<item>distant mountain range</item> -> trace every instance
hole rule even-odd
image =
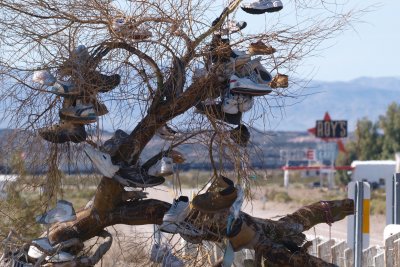
[[[400,78],[360,78],[349,82],[312,82],[305,88],[297,91],[291,95],[297,97],[286,97],[282,108],[272,108],[268,127],[259,127],[256,122],[251,130],[251,144],[249,148],[252,153],[251,160],[253,167],[264,168],[277,168],[285,164],[281,153],[286,150],[299,151],[317,147],[322,141],[315,138],[306,130],[315,126],[315,121],[322,119],[326,110],[330,113],[332,120],[349,120],[349,132],[354,130],[357,119],[364,117],[374,120],[386,112],[387,106],[394,101],[400,104]],[[207,147],[197,144],[195,145],[183,145],[178,148],[188,158],[182,168],[188,169],[193,168],[210,168]],[[59,167],[63,170],[77,169],[91,171],[93,167],[84,155],[76,156],[68,153],[68,158],[79,159],[74,163],[67,163],[67,158],[61,159]],[[41,157],[38,152],[32,160],[40,163],[47,153],[46,142],[29,141],[18,133],[19,138],[14,143],[24,143],[25,150],[34,146],[37,151],[45,152]],[[163,140],[155,136],[143,153],[143,160],[154,155],[167,145]],[[17,132],[5,129],[0,131],[0,150],[11,142],[5,136]],[[3,165],[8,165],[11,154],[3,150],[0,167],[0,173]],[[112,133],[105,131],[102,135],[104,140],[111,138]],[[47,168],[45,163],[37,171],[42,171]],[[185,129],[178,129],[184,132]]]
[[[304,131],[315,126],[315,121],[323,118],[324,113],[328,111],[331,116],[332,120],[348,120],[349,131],[353,131],[358,119],[366,117],[372,120],[377,120],[379,116],[384,114],[389,104],[393,102],[400,103],[400,78],[389,77],[385,78],[372,78],[364,77],[346,82],[332,82],[312,81],[306,88],[297,90],[293,93],[293,97],[286,97],[283,108],[276,108],[271,111],[273,116],[269,116],[269,123],[271,130],[292,131]]]

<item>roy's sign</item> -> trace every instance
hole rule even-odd
[[[347,121],[343,120],[317,120],[316,123],[315,133],[316,137],[323,138],[342,138],[347,137]]]

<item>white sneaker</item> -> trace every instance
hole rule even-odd
[[[44,259],[49,262],[54,263],[68,262],[74,260],[75,258],[72,254],[62,251],[60,251],[60,252],[51,256],[48,256]]]
[[[229,94],[223,101],[222,108],[225,113],[232,114],[237,114],[239,111],[237,99],[231,94]]]
[[[32,78],[32,81],[39,83],[43,85],[52,86],[56,81],[56,79],[49,71],[43,70],[39,71],[35,71]]]
[[[238,69],[237,73],[241,76],[246,76],[254,74],[254,72],[257,77],[257,82],[262,84],[266,84],[270,82],[272,80],[272,76],[264,67],[261,63],[262,58],[261,57],[257,57],[257,58],[251,60],[242,67],[242,68]]]
[[[187,196],[180,196],[178,199],[174,199],[170,209],[164,214],[163,218],[163,222],[160,228],[161,231],[171,233],[177,233],[178,223],[183,222],[188,215],[190,210],[189,205],[189,200]]]
[[[148,171],[148,174],[154,176],[168,176],[173,174],[174,173],[173,168],[173,161],[171,158],[167,157],[162,157],[162,159],[158,161],[157,162],[157,163],[150,167]]]
[[[262,14],[266,12],[276,12],[282,9],[283,5],[281,1],[279,0],[257,0],[250,3],[244,4],[241,6],[242,10],[248,13],[253,14]]]
[[[238,97],[237,98],[238,108],[240,112],[246,112],[250,110],[253,106],[254,103],[253,98],[252,96],[239,94],[234,96]]]
[[[84,151],[89,158],[92,162],[95,167],[99,170],[101,174],[105,176],[105,177],[112,178],[115,174],[120,168],[120,167],[113,164],[111,160],[111,156],[109,154],[101,152],[102,151],[97,150],[90,146],[85,146]]]
[[[29,256],[35,259],[38,259],[44,255],[42,254],[50,254],[54,253],[54,248],[50,243],[47,237],[45,238],[41,238],[32,240],[32,244],[29,248],[28,253]],[[69,253],[61,251],[56,254],[49,256],[45,257],[46,261],[54,263],[65,262],[72,261],[75,257]]]
[[[268,94],[272,92],[272,89],[268,86],[264,84],[259,84],[255,82],[248,77],[240,78],[236,75],[232,75],[230,79],[230,89],[232,93],[242,94],[247,95],[264,95]]]
[[[63,222],[72,221],[76,219],[76,214],[74,209],[72,203],[69,202],[64,200],[58,200],[55,208],[52,209],[43,214],[36,217],[36,221],[40,224],[51,224],[57,222]]]
[[[28,253],[29,256],[36,259],[40,258],[44,253],[49,254],[53,251],[54,248],[53,247],[50,243],[48,238],[46,237],[44,238],[40,238],[32,240],[32,244],[29,248]]]

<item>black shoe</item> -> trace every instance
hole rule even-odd
[[[242,124],[235,128],[230,131],[230,138],[237,144],[242,146],[246,146],[248,144],[250,137],[250,133],[246,126]]]
[[[120,83],[122,77],[118,74],[108,75],[102,74],[96,71],[94,71],[89,74],[90,76],[88,83],[92,86],[93,86],[96,91],[102,93],[108,92],[112,90],[117,87]]]
[[[226,122],[230,124],[239,125],[241,121],[242,115],[241,111],[236,114],[230,114],[223,112],[222,107],[222,103],[210,104],[206,104],[200,103],[196,105],[197,110],[201,113],[204,114],[208,114],[212,117],[219,120]]]
[[[135,167],[129,166],[131,167],[121,167],[117,173],[115,174],[117,175],[123,179],[129,186],[145,188],[146,187],[151,187],[159,185],[165,182],[165,178],[163,177],[152,176],[147,174],[146,172]]]
[[[129,136],[127,133],[120,129],[118,129],[110,139],[106,141],[105,142],[101,148],[102,151],[107,153],[112,156],[116,156],[115,155],[119,147]]]
[[[75,143],[79,143],[85,140],[87,136],[84,125],[69,123],[71,122],[62,121],[62,123],[51,126],[39,129],[39,135],[47,141],[54,143],[63,143],[71,141]]]

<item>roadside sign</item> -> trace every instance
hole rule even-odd
[[[338,150],[338,146],[336,142],[330,142],[326,143],[321,143],[317,145],[316,156],[317,160],[322,162],[323,161],[335,161],[339,152]]]
[[[317,120],[316,122],[315,133],[316,137],[323,138],[342,138],[347,137],[347,121],[343,120]]]
[[[314,149],[307,149],[306,154],[306,158],[309,160],[315,160],[316,158],[316,150]]]

